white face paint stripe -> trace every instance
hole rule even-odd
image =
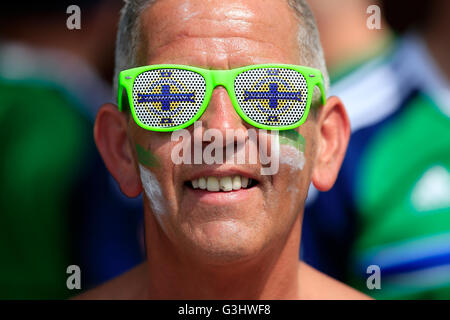
[[[292,146],[288,145],[281,145],[280,156],[280,164],[284,164],[289,165],[292,169],[299,170],[303,170],[304,165],[306,160],[303,152]]]
[[[148,199],[152,210],[157,217],[165,214],[166,210],[164,205],[165,201],[164,197],[162,193],[161,187],[158,181],[152,172],[143,166],[144,165],[139,164],[140,174],[141,179],[143,188]]]

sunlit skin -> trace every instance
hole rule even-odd
[[[143,166],[151,172],[158,182],[165,200],[161,212],[154,212],[151,200],[144,196],[147,261],[124,275],[86,294],[84,298],[218,299],[259,299],[364,298],[364,296],[298,261],[302,214],[308,188],[311,181],[321,190],[327,190],[333,185],[345,152],[349,135],[349,123],[343,106],[338,98],[332,97],[296,131],[305,139],[281,145],[281,157],[295,157],[291,150],[305,144],[304,157],[306,161],[301,170],[282,160],[278,174],[267,176],[260,175],[261,164],[175,165],[171,160],[171,152],[176,142],[172,142],[170,133],[160,133],[147,131],[138,126],[133,119],[118,111],[116,106],[108,104],[103,106],[97,117],[95,132],[96,143],[108,168],[125,194],[131,197],[139,195],[143,190],[139,172],[138,151]],[[141,65],[168,63],[181,64],[213,69],[227,69],[262,63],[277,63],[300,64],[300,49],[297,42],[298,22],[293,10],[283,1],[240,0],[226,1],[200,1],[160,0],[146,10],[141,17],[142,35],[139,57]],[[234,110],[227,92],[222,86],[214,90],[209,106],[200,119],[204,129],[218,129],[225,135],[225,129],[252,129]],[[186,181],[203,176],[225,176],[235,174],[245,175],[258,181],[256,187],[230,192],[212,192],[193,190],[185,185]],[[147,150],[152,153],[151,157],[142,154]],[[295,139],[296,133],[283,141]]]

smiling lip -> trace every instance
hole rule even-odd
[[[238,175],[243,176],[256,181],[260,182],[260,177],[246,170],[243,170],[238,168],[234,168],[224,169],[217,168],[215,169],[211,169],[201,170],[195,173],[187,179],[184,181],[189,181],[201,178],[201,177],[205,177],[212,176],[220,178],[221,177],[231,176]]]
[[[186,195],[193,200],[196,201],[212,205],[226,205],[234,203],[248,200],[256,194],[259,190],[258,186],[246,189],[235,190],[227,192],[223,192],[219,191],[217,192],[213,192],[205,190],[197,189],[193,189],[185,186],[186,191]]]
[[[212,205],[225,205],[246,200],[254,196],[256,192],[258,192],[261,180],[259,175],[253,174],[252,170],[247,170],[236,167],[230,167],[226,168],[220,167],[219,168],[203,169],[195,172],[186,179],[184,188],[186,192],[186,194],[191,200]],[[215,177],[219,179],[226,177],[232,177],[235,176],[247,177],[250,181],[254,181],[255,186],[226,191],[221,190],[217,191],[209,191],[205,189],[195,188],[197,189],[192,188],[192,181],[198,179],[206,177]]]

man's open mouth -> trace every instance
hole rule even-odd
[[[194,189],[204,190],[212,192],[226,192],[237,191],[243,189],[248,189],[253,187],[257,185],[259,181],[244,176],[238,175],[234,175],[232,176],[225,176],[221,177],[209,176],[201,177],[197,179],[190,180],[185,182],[185,186]]]

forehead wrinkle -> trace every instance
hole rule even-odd
[[[252,30],[260,25],[263,27],[264,23],[250,22],[244,20],[234,19],[221,19],[223,20],[204,18],[199,18],[191,23],[187,23],[182,25],[178,28],[177,33],[181,33],[187,35],[204,35],[208,34],[212,32],[238,34],[243,33],[241,32],[248,33],[252,31]]]
[[[207,9],[203,1],[194,1],[184,0],[179,4],[171,7],[171,2],[169,1],[155,3],[154,8],[164,10],[170,8],[169,12],[173,14],[174,21],[188,21],[194,18],[198,17],[202,18],[206,17],[210,17],[215,20],[220,20],[224,17],[226,18],[221,20],[235,19],[238,20],[245,20],[243,19],[251,20],[255,15],[251,9],[246,5],[231,2],[217,1],[220,5],[215,5],[213,10]]]
[[[231,61],[229,62],[230,68],[242,66],[241,63],[234,61],[242,57],[243,53],[255,63],[267,63],[272,62],[287,63],[290,58],[285,56],[281,48],[270,42],[257,40],[241,37],[218,38],[217,46],[210,42],[217,38],[209,37],[189,37],[179,41],[171,42],[148,53],[148,64],[165,63],[164,59],[167,56],[171,57],[171,63],[178,63],[182,64],[188,62],[189,65],[195,65],[201,67],[210,67],[207,62],[209,56],[213,52],[215,56],[222,55],[226,56]],[[175,60],[172,59],[171,54],[172,49],[183,52],[189,52],[189,54],[177,55]],[[278,52],[278,61],[274,61],[274,59],[269,57],[268,52],[274,51]],[[156,60],[152,57],[157,57]]]
[[[151,60],[157,55],[169,56],[163,51],[184,48],[192,52],[205,52],[223,54],[226,50],[231,55],[248,55],[247,50],[251,50],[256,57],[265,55],[266,48],[273,48],[280,53],[286,53],[287,49],[295,54],[289,53],[296,62],[298,53],[297,33],[289,30],[297,30],[298,22],[293,11],[283,9],[276,12],[269,10],[260,10],[241,4],[222,3],[213,10],[207,10],[208,7],[197,1],[185,1],[183,5],[173,6],[174,1],[160,1],[145,10],[141,16],[141,30],[145,43],[142,47],[145,60]],[[195,45],[189,48],[186,43]],[[281,23],[277,17],[281,17]]]
[[[144,20],[143,22],[146,26],[146,30],[156,35],[164,35],[164,38],[171,38],[170,33],[180,31],[198,35],[213,32],[217,29],[240,33],[247,31],[252,27],[258,28],[263,26],[265,33],[273,33],[276,29],[287,25],[280,26],[280,20],[275,16],[283,15],[283,13],[290,15],[295,19],[295,15],[290,9],[286,10],[278,10],[275,12],[268,10],[260,10],[247,5],[229,2],[221,2],[212,9],[201,1],[184,1],[180,4],[170,1],[158,1],[152,6],[146,9],[141,16]],[[281,21],[290,23],[292,20],[282,16]],[[241,30],[238,26],[246,28],[248,30]]]
[[[212,54],[216,54],[226,53],[230,55],[241,53],[249,55],[250,51],[256,56],[261,55],[270,50],[276,50],[279,54],[281,60],[285,57],[284,53],[286,48],[292,47],[293,50],[288,50],[296,55],[290,58],[297,60],[298,54],[298,49],[297,42],[293,40],[288,42],[290,45],[281,42],[269,37],[260,36],[260,34],[264,35],[264,32],[253,34],[248,33],[226,34],[212,34],[194,35],[187,32],[181,32],[165,39],[151,41],[151,40],[146,41],[147,47],[146,54],[148,58],[162,54],[167,50],[183,49],[191,52],[196,51],[208,52]]]
[[[217,24],[215,25],[221,24],[234,23],[232,30],[239,24],[242,26],[250,26],[253,22],[249,19],[244,19],[255,15],[249,14],[233,15],[233,9],[231,13],[226,11],[214,10],[220,12],[220,14],[216,12],[215,14],[210,11],[204,12],[194,11],[196,12],[187,12],[187,10],[173,10],[169,11],[169,14],[164,16],[164,19],[159,19],[160,15],[156,15],[158,7],[155,3],[155,6],[147,8],[141,16],[141,19],[144,19],[143,23],[148,27],[150,26],[146,23],[150,23],[154,32],[158,34],[165,33],[166,30],[177,26],[180,31],[194,25],[196,21],[204,23],[208,21]],[[211,30],[203,26],[200,28],[209,31]],[[174,23],[175,20],[178,23]]]
[[[192,45],[188,48],[203,49],[210,51],[213,49],[220,53],[225,52],[233,53],[247,49],[251,46],[255,49],[266,46],[266,49],[273,48],[280,49],[282,48],[271,42],[260,39],[256,40],[245,36],[229,36],[225,37],[207,36],[195,37],[192,36],[188,37],[182,37],[166,44],[160,47],[153,52],[163,51],[177,46],[182,47]]]
[[[201,18],[203,19],[196,19],[195,23],[179,24],[175,25],[171,24],[165,24],[163,28],[148,28],[145,30],[148,37],[148,41],[158,46],[163,46],[171,42],[181,40],[187,38],[234,38],[242,38],[267,42],[268,36],[273,32],[273,28],[269,25],[265,23],[250,23],[237,20],[228,21],[226,20],[220,21]]]

